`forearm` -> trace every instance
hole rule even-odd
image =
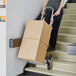
[[[61,10],[63,6],[64,2],[64,0],[61,0],[61,2],[58,10]]]
[[[43,8],[43,11],[45,9],[47,4],[49,0],[45,0]]]

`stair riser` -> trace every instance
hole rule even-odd
[[[69,56],[67,52],[57,51],[53,51],[55,52],[52,52],[53,57],[57,59],[62,60],[69,61],[76,62],[76,56],[70,55]],[[50,53],[51,52],[48,52],[48,56]]]
[[[76,14],[76,9],[64,9],[64,14]]]
[[[67,4],[67,8],[76,8],[76,4]]]
[[[75,43],[76,41],[76,36],[63,35],[58,35],[58,41],[64,42]]]
[[[56,49],[61,50],[62,50],[66,51],[67,49],[67,47],[69,44],[58,43],[57,42]]]
[[[53,69],[56,70],[68,72],[72,73],[76,73],[76,67],[75,69],[76,65],[68,64],[61,63],[53,62]]]
[[[59,31],[59,33],[68,34],[76,35],[76,29],[74,28],[60,28]]]
[[[64,14],[62,20],[76,20],[76,15],[73,15],[69,14],[71,15],[67,14]]]
[[[75,27],[76,29],[76,22],[66,21],[62,21],[61,24],[61,26],[73,27]]]

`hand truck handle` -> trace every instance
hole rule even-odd
[[[45,20],[44,15],[44,11],[45,13],[46,9],[50,9],[48,8],[52,9],[52,12],[50,20],[50,25],[51,27],[54,21],[53,17],[55,16],[54,12],[54,8],[50,6],[47,6],[44,10],[42,16],[41,15],[41,20]]]

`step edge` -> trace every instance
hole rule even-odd
[[[76,20],[62,20],[62,22],[65,21],[76,22]]]
[[[59,30],[61,28],[73,29],[76,29],[76,27],[69,26],[71,27],[65,26],[63,25],[64,26],[60,26]]]
[[[36,70],[31,70],[31,72],[41,73],[42,74],[50,75],[61,76],[65,76],[63,74],[67,74],[65,75],[67,76],[68,73],[69,76],[73,75],[71,76],[75,76],[75,74],[66,72],[54,70],[50,70],[53,71],[55,71],[59,73],[51,72],[47,73],[49,72],[45,73],[46,71],[47,70],[40,72],[42,71],[38,70],[34,69]],[[26,71],[30,71],[30,68],[26,68],[28,69],[25,69],[25,71],[28,70]],[[44,70],[43,68],[39,68],[39,69],[43,69]],[[62,73],[62,74],[61,74],[61,73]]]
[[[64,64],[65,63],[70,65],[73,64],[73,66],[76,66],[76,62],[68,61],[55,59],[54,58],[53,63]]]
[[[71,44],[73,43],[65,42],[57,41],[57,43],[64,44]]]
[[[76,8],[65,8],[62,10],[76,10]]]
[[[76,16],[76,14],[69,14],[71,13],[68,14],[64,13],[63,16],[68,15],[66,16],[71,15]]]
[[[70,34],[59,33],[58,35],[63,36],[72,36],[76,37],[76,35]]]
[[[54,58],[52,63],[54,64],[58,64],[59,65],[60,64],[67,65],[67,64],[71,65],[76,66],[76,62],[69,61],[61,60]],[[46,66],[47,67],[45,63],[44,65],[42,65],[45,69]],[[40,65],[38,65],[36,66],[42,66]],[[60,66],[61,66],[62,65],[60,65]]]

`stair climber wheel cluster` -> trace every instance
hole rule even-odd
[[[68,55],[67,51],[67,47],[69,44],[76,43],[76,3],[68,3],[67,6],[67,8],[64,8],[64,13],[60,28],[59,27],[58,39],[57,40],[56,51],[50,52],[47,53],[48,57],[51,53],[53,55],[52,68],[49,70],[47,70],[47,65],[36,65],[36,67],[32,68],[34,67],[29,67],[24,70],[27,71],[28,71],[37,73],[49,75],[58,76],[76,76],[76,55]]]

